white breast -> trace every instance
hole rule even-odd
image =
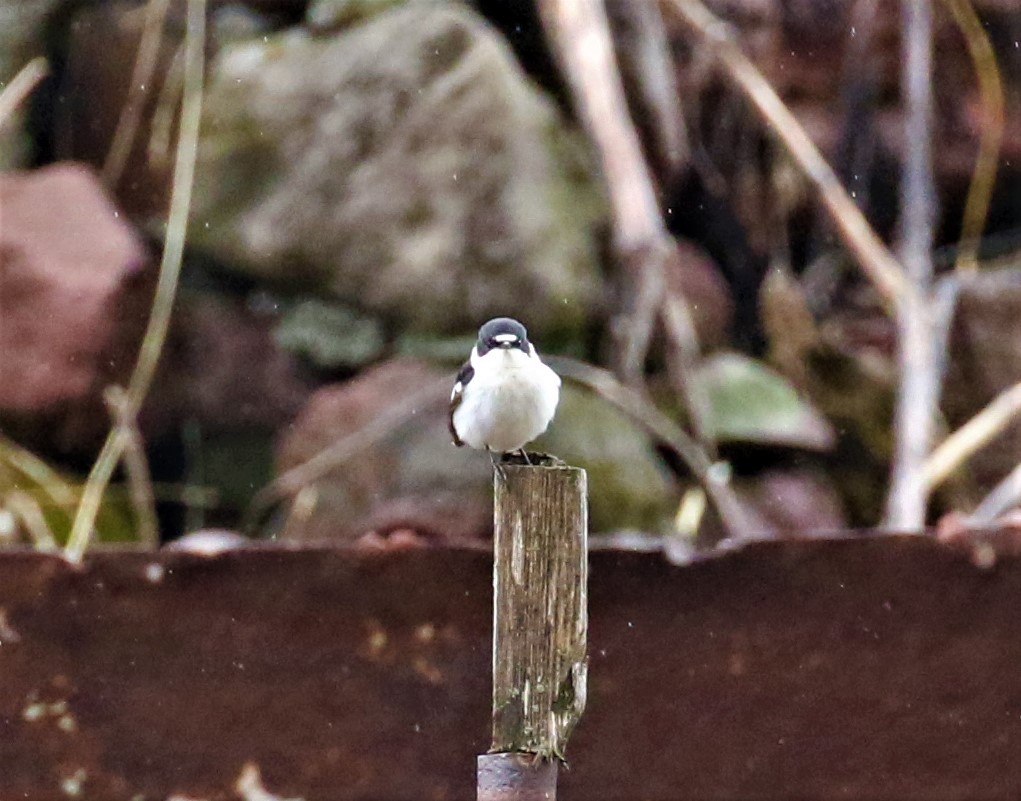
[[[453,422],[460,439],[471,447],[481,449],[489,448],[497,452],[510,452],[521,448],[544,432],[553,418],[559,398],[560,378],[537,358],[531,358],[519,350],[496,350],[474,361],[475,374],[464,389],[461,403],[454,413]]]

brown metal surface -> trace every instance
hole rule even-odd
[[[307,801],[474,799],[476,790],[475,757],[489,744],[491,559],[486,551],[429,549],[391,552],[243,549],[208,558],[186,553],[96,553],[81,570],[44,554],[0,553],[0,799],[133,798],[236,798],[239,780]],[[570,745],[571,770],[560,772],[560,801],[636,799],[1012,799],[1021,796],[1021,573],[1016,538],[1003,534],[991,547],[947,546],[930,539],[904,537],[760,543],[687,567],[670,566],[657,554],[594,552],[591,558],[589,704]]]
[[[477,762],[477,801],[556,801],[558,762],[537,759],[530,755],[497,753],[478,756]]]

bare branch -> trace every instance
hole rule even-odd
[[[902,0],[902,43],[903,59],[902,82],[905,109],[904,168],[901,189],[901,260],[914,290],[900,298],[897,308],[899,334],[898,353],[900,380],[894,423],[895,445],[885,522],[886,527],[895,530],[917,530],[924,526],[928,496],[924,465],[931,448],[938,403],[938,380],[935,367],[933,304],[931,298],[933,267],[931,254],[935,215],[935,191],[932,172],[931,137],[933,118],[932,71],[932,9],[929,0]]]
[[[702,382],[697,379],[697,372],[701,355],[697,335],[689,306],[684,297],[668,291],[664,299],[662,313],[668,340],[668,358],[672,364],[673,382],[689,411],[691,428],[695,438],[711,459],[715,459],[717,454],[716,446],[712,432],[706,427],[710,412],[709,401]]]
[[[660,8],[656,2],[635,2],[631,0],[607,0],[606,7],[627,98],[635,110],[635,121],[641,130],[647,156],[658,179],[661,188],[681,173],[690,158],[690,148],[675,68]]]
[[[663,276],[658,244],[667,237],[650,173],[644,159],[639,140],[629,115],[602,0],[540,0],[538,8],[572,90],[578,114],[595,143],[600,160],[612,211],[614,245],[619,261],[633,279],[635,290],[630,300],[628,313],[614,325],[619,345],[619,372],[629,384],[638,385],[662,296]]]
[[[885,246],[841,184],[839,179],[800,124],[759,70],[742,52],[729,33],[726,25],[718,19],[698,0],[666,0],[667,6],[678,20],[683,23],[718,60],[726,77],[748,98],[787,149],[794,161],[818,190],[821,201],[834,223],[844,243],[854,256],[864,273],[888,301],[893,302],[912,290],[898,262]]]

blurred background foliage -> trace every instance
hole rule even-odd
[[[468,352],[477,326],[496,314],[520,317],[541,351],[617,368],[635,294],[635,278],[613,253],[607,179],[533,0],[210,0],[204,13],[202,109],[187,230],[175,232],[168,219],[181,150],[189,25],[186,0],[0,0],[0,86],[11,101],[19,72],[42,56],[48,73],[1,112],[0,125],[0,541],[64,546],[87,474],[112,424],[103,391],[129,382],[153,303],[160,253],[175,236],[185,237],[180,279],[153,386],[124,432],[128,458],[98,503],[94,534],[103,543],[146,539],[153,510],[161,541],[209,527],[247,528],[250,536],[349,541],[397,533],[442,542],[485,539],[490,529],[488,459],[449,446],[442,387]],[[683,303],[688,328],[657,324],[641,364],[641,385],[616,375],[733,474],[732,488],[755,537],[877,524],[889,475],[897,330],[881,297],[845,255],[803,174],[667,8],[613,0],[606,5],[627,103],[677,257],[664,268],[666,290]],[[988,132],[999,131],[978,232],[965,240],[983,269],[965,285],[947,335],[942,437],[1021,379],[1021,61],[1021,9],[983,0],[965,5],[981,23],[977,33],[961,21],[959,3],[936,4],[934,169],[939,205],[935,258],[943,273],[957,260]],[[897,5],[859,0],[823,2],[709,2],[828,159],[871,224],[888,240],[895,239],[903,142]],[[641,411],[590,384],[568,385],[556,423],[538,445],[590,470],[594,529],[677,535],[678,508],[695,483],[690,466]],[[977,457],[957,466],[933,498],[929,517],[973,508],[1018,463],[1021,427],[1005,424]],[[712,512],[689,535],[702,548],[725,535]]]

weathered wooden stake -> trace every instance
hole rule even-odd
[[[587,598],[587,473],[547,457],[533,466],[504,464],[494,479],[495,504],[492,746],[488,755],[479,758],[479,801],[555,798],[556,760],[563,760],[567,742],[584,709],[586,696]],[[510,754],[533,755],[512,758]]]

